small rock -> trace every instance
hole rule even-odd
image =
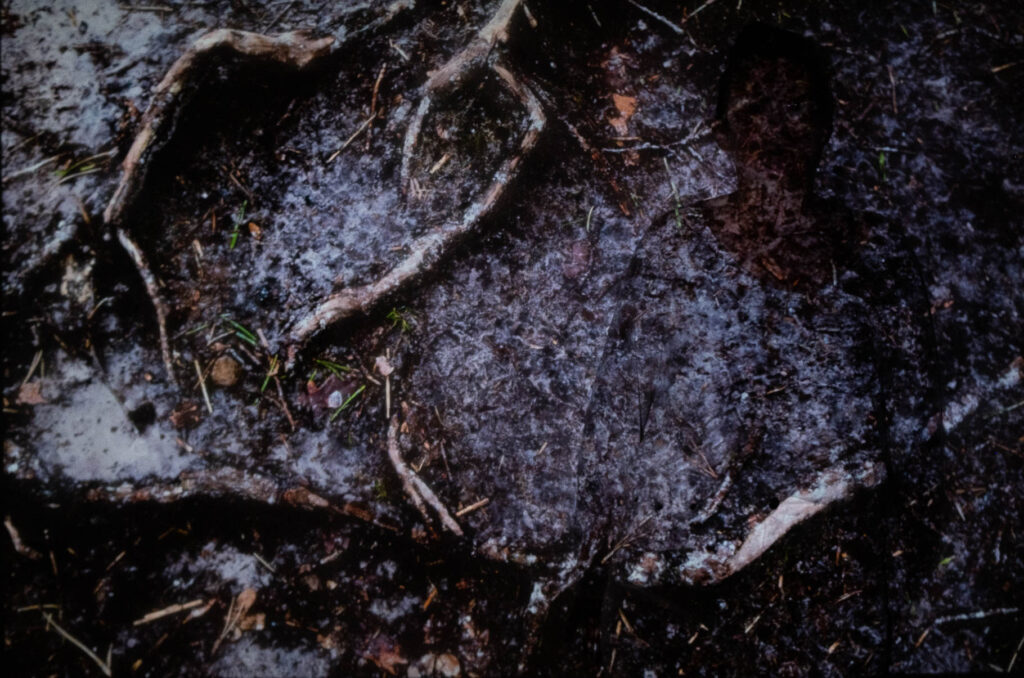
[[[375,360],[375,367],[382,376],[387,377],[395,370],[386,356],[377,356]]]
[[[242,370],[242,366],[234,359],[226,355],[222,355],[215,360],[212,367],[210,375],[213,382],[217,385],[223,387],[229,387],[237,384],[241,376]]]

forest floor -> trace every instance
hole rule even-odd
[[[1020,670],[1024,656],[1024,148],[1024,8],[1014,0],[972,3],[634,2],[597,3],[479,2],[160,2],[3,0],[1,17],[3,106],[4,663],[11,675],[750,675],[902,675]],[[734,557],[742,541],[823,482],[838,497],[748,565]],[[270,35],[305,30],[267,45],[230,33],[205,53],[196,41],[219,27]]]

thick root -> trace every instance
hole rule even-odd
[[[153,98],[143,117],[141,129],[137,135],[122,164],[123,173],[119,184],[103,214],[107,224],[116,228],[119,241],[136,265],[157,315],[161,353],[165,368],[171,381],[175,380],[167,329],[168,310],[160,294],[158,282],[141,249],[129,235],[122,222],[127,208],[142,186],[149,164],[149,155],[161,132],[170,127],[178,114],[179,95],[203,58],[216,50],[226,49],[251,58],[267,59],[301,69],[328,53],[334,41],[331,37],[312,39],[300,31],[270,36],[220,28],[200,38],[173,64],[155,90]]]
[[[184,473],[175,481],[143,485],[102,486],[91,489],[86,496],[87,500],[121,503],[148,502],[168,504],[196,497],[220,497],[247,500],[270,506],[284,504],[312,511],[326,511],[334,514],[347,516],[392,532],[400,532],[399,528],[374,513],[369,508],[350,502],[335,504],[302,486],[282,487],[273,478],[237,469],[223,468],[215,471]]]
[[[141,128],[122,163],[123,174],[120,183],[104,212],[104,218],[107,224],[119,225],[129,204],[143,184],[148,165],[146,157],[163,130],[177,117],[180,94],[206,56],[217,50],[229,50],[243,56],[273,61],[299,69],[305,68],[328,53],[334,41],[333,37],[312,39],[304,32],[291,32],[273,36],[227,29],[218,29],[201,37],[178,58],[155,89],[153,98],[143,117]]]

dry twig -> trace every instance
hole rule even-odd
[[[133,622],[133,626],[138,626],[146,624],[156,620],[182,612],[194,609],[206,604],[205,599],[196,599],[189,602],[181,604],[174,604],[159,610],[148,613],[141,618]]]

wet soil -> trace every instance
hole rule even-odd
[[[413,287],[316,336],[287,371],[278,350],[288,327],[334,289],[373,282],[404,259],[416,238],[452,223],[478,199],[527,129],[526,111],[490,69],[430,109],[411,165],[412,189],[399,180],[405,130],[429,73],[462,48],[495,8],[479,3],[361,3],[339,9],[313,2],[168,4],[158,9],[87,1],[45,8],[17,2],[3,4],[4,346],[5,664],[27,675],[99,671],[83,652],[47,626],[46,612],[121,675],[255,675],[745,675],[753,665],[783,676],[1004,671],[1020,650],[1024,551],[1021,547],[1024,335],[1024,141],[1018,121],[1024,82],[1024,15],[1015,3],[870,5],[710,4],[661,3],[530,7],[512,22],[510,40],[491,55],[538,94],[549,124],[495,210]],[[125,221],[162,282],[174,365],[163,369],[153,308],[138,272],[101,219],[148,91],[192,39],[219,26],[261,31],[306,28],[337,39],[332,55],[303,73],[218,53],[186,89],[184,111],[164,137]],[[751,565],[723,580],[743,539],[793,496],[827,477],[849,479],[845,500],[793,530]],[[413,511],[384,451],[389,415],[401,416],[402,455],[452,510],[489,501],[458,518],[467,534],[458,540]],[[195,607],[136,625],[147,613],[192,600]],[[229,623],[250,589],[254,605]]]

